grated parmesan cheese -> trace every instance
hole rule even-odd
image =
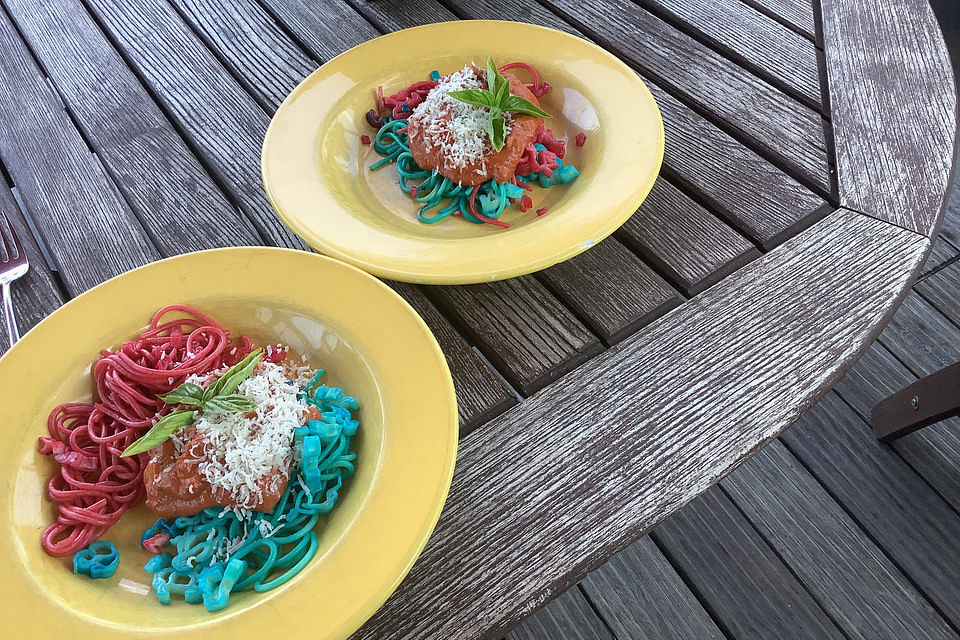
[[[263,479],[277,470],[288,471],[292,460],[293,431],[303,422],[308,407],[296,398],[301,387],[289,383],[283,366],[264,361],[238,388],[237,393],[247,396],[258,405],[251,417],[243,413],[203,413],[194,425],[197,432],[204,435],[207,442],[205,459],[197,465],[198,470],[214,489],[220,489],[228,492],[237,504],[236,513],[245,515],[260,503],[263,493]],[[281,478],[275,475],[266,489],[272,492],[278,488]]]
[[[484,73],[468,64],[462,70],[442,78],[422,103],[415,107],[409,119],[420,127],[424,140],[430,148],[439,148],[443,168],[460,169],[470,165],[480,165],[476,172],[485,174],[485,156],[492,150],[486,128],[489,109],[464,103],[449,96],[448,92],[469,89],[485,89]],[[511,120],[507,119],[507,134]]]

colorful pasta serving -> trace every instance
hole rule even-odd
[[[66,403],[53,410],[48,421],[49,437],[39,438],[39,452],[52,456],[59,468],[48,484],[48,494],[59,510],[58,519],[41,534],[41,546],[50,556],[73,556],[74,572],[97,578],[112,577],[120,561],[115,545],[100,538],[141,498],[160,518],[142,534],[141,545],[151,556],[144,566],[161,603],[170,604],[172,594],[215,611],[226,607],[231,593],[248,589],[265,592],[289,580],[311,560],[319,546],[315,526],[336,504],[344,480],[353,473],[355,456],[349,445],[358,428],[356,400],[336,388],[318,384],[323,372],[294,359],[281,344],[256,348],[245,335],[236,340],[212,318],[186,305],[172,305],[159,310],[144,333],[113,351],[104,350],[92,369],[96,399],[91,403]]]
[[[382,158],[369,167],[373,171],[394,162],[399,176],[399,188],[420,204],[418,219],[425,223],[434,223],[451,216],[459,216],[468,221],[508,228],[510,224],[500,218],[509,205],[525,211],[533,208],[532,184],[545,188],[558,184],[568,184],[580,176],[577,168],[564,162],[567,144],[544,125],[544,119],[552,116],[541,108],[540,101],[551,89],[532,66],[520,61],[498,67],[488,58],[485,70],[472,65],[443,77],[435,70],[429,80],[419,81],[387,97],[380,86],[377,91],[377,105],[367,113],[367,122],[377,129],[372,146]],[[510,71],[521,69],[532,78],[526,84]],[[581,131],[574,140],[582,147],[586,136]],[[538,216],[548,213],[545,207],[535,209]],[[360,141],[369,145],[371,139],[364,134]]]

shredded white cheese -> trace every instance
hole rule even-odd
[[[298,385],[290,384],[282,365],[264,362],[239,386],[237,393],[247,396],[258,405],[251,418],[243,413],[222,413],[204,412],[194,425],[198,433],[206,437],[205,458],[198,465],[198,470],[214,489],[220,489],[228,492],[237,504],[236,512],[243,513],[258,506],[263,496],[263,479],[272,474],[270,484],[265,487],[269,492],[277,491],[281,479],[276,470],[288,471],[292,457],[293,431],[302,424],[307,409],[306,405],[297,399]]]
[[[469,89],[485,89],[484,73],[468,64],[460,71],[443,77],[422,103],[415,108],[408,120],[418,126],[428,147],[438,148],[442,164],[440,168],[459,169],[471,165],[479,165],[478,173],[485,173],[484,158],[492,149],[487,132],[487,122],[489,109],[464,103],[449,96],[448,92]],[[509,119],[506,126],[509,132]]]

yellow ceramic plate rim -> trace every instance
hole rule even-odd
[[[310,590],[325,578],[316,570],[285,590],[266,594],[251,607],[188,625],[171,624],[146,627],[93,619],[48,596],[28,568],[20,538],[14,531],[15,491],[24,451],[13,446],[0,449],[0,546],[5,550],[0,556],[0,600],[19,607],[7,622],[26,634],[70,631],[70,638],[130,637],[177,632],[178,637],[191,638],[226,632],[237,638],[261,638],[267,629],[277,629],[276,615],[299,614],[288,629],[294,631],[310,623],[315,638],[345,639],[381,606],[414,564],[436,525],[450,486],[456,457],[458,422],[455,393],[446,360],[431,331],[416,311],[395,291],[363,271],[338,260],[303,251],[264,247],[239,247],[208,250],[164,259],[123,273],[70,300],[38,324],[0,358],[0,401],[18,397],[11,381],[22,372],[30,353],[46,342],[62,341],[71,329],[69,322],[90,317],[95,312],[124,301],[132,286],[147,287],[161,279],[184,275],[192,266],[213,264],[220,269],[243,265],[308,268],[341,278],[377,301],[384,323],[392,319],[410,341],[387,362],[375,366],[391,369],[383,378],[395,379],[410,374],[401,357],[416,349],[418,372],[438,383],[432,388],[420,388],[413,398],[404,393],[402,409],[393,396],[391,405],[402,418],[393,423],[384,406],[384,434],[371,486],[330,553],[321,549],[311,563],[326,562],[328,556],[377,538],[376,528],[388,526],[396,543],[382,545],[392,557],[368,560],[381,566],[360,566],[350,585],[355,589],[339,609],[309,600]],[[417,431],[418,442],[408,434],[400,440],[403,451],[423,443],[422,454],[440,453],[401,468],[393,458],[385,463],[388,429],[396,433],[408,428],[414,414],[430,427],[431,444]],[[45,408],[50,393],[40,390],[28,395],[23,409],[8,403],[5,431],[19,443],[25,437],[34,439],[45,430],[42,421],[31,421],[37,398],[47,398],[38,405]],[[405,508],[376,503],[386,481],[399,480],[401,489],[420,493],[403,503]],[[149,319],[122,314],[116,324],[146,326]],[[160,605],[148,599],[160,621],[175,609]],[[383,358],[384,338],[374,338],[372,358]],[[233,291],[213,292],[228,304],[237,297]],[[265,290],[274,275],[261,277],[255,291]],[[189,292],[183,298],[166,301],[201,304]],[[377,584],[364,584],[366,571],[378,574]],[[65,570],[63,580],[86,580]],[[428,486],[415,484],[423,476],[436,481]],[[407,498],[401,490],[393,496],[398,502]],[[433,412],[417,413],[433,405]],[[336,310],[324,317],[336,318]],[[375,380],[378,393],[385,392]],[[44,491],[35,500],[45,500]],[[309,301],[299,307],[309,309]]]
[[[662,162],[665,140],[662,117],[650,90],[630,67],[602,48],[581,38],[550,28],[519,22],[480,20],[462,20],[414,27],[375,38],[337,56],[309,75],[289,94],[275,114],[267,131],[262,149],[262,177],[267,197],[284,223],[317,250],[355,265],[375,275],[396,280],[430,284],[466,284],[514,277],[546,268],[583,252],[607,237],[632,215],[652,188]],[[445,261],[401,256],[400,247],[410,242],[401,234],[395,235],[393,247],[386,243],[380,254],[359,250],[359,242],[335,237],[338,232],[332,228],[336,219],[362,234],[366,231],[323,185],[316,188],[309,203],[296,187],[276,184],[291,171],[291,156],[308,173],[304,149],[289,154],[290,135],[277,132],[297,98],[324,74],[333,73],[341,63],[371,47],[402,41],[409,47],[422,43],[441,43],[445,46],[460,39],[455,35],[459,29],[464,34],[522,33],[527,37],[578,49],[591,56],[591,61],[627,75],[631,82],[629,89],[645,99],[650,121],[635,126],[656,139],[654,153],[646,161],[650,169],[642,178],[624,177],[623,197],[597,214],[590,214],[591,202],[581,194],[577,200],[563,204],[588,213],[582,220],[553,222],[549,215],[531,224],[502,233],[509,241],[500,241],[494,228],[486,238],[453,241],[438,236],[435,247],[439,251],[447,251],[443,244],[459,242],[458,250],[471,258],[459,260],[455,250],[444,254]],[[311,222],[306,210],[318,207],[341,210],[339,219],[328,216],[323,226]],[[619,158],[631,153],[628,140],[616,149]],[[370,232],[377,241],[390,239],[379,229]],[[608,124],[619,132],[622,128],[611,122],[601,121],[601,131]],[[463,56],[468,59],[476,54],[464,47]],[[562,79],[551,78],[554,86],[563,85]],[[300,138],[310,138],[312,132],[306,131]],[[486,260],[476,257],[482,254],[493,256]],[[612,88],[598,94],[613,95]],[[416,210],[411,201],[410,215],[415,215]],[[415,246],[422,249],[429,245],[421,242]],[[524,59],[523,53],[517,52],[514,57]]]

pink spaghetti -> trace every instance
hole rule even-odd
[[[103,350],[92,371],[97,393],[93,403],[67,403],[54,408],[48,419],[49,437],[39,438],[39,452],[53,456],[60,467],[48,484],[48,495],[58,506],[59,516],[41,535],[42,548],[51,556],[70,556],[98,539],[143,495],[142,469],[148,454],[121,458],[121,453],[171,408],[156,396],[178,387],[190,374],[203,374],[240,361],[251,351],[250,339],[242,335],[239,344],[231,344],[228,332],[210,317],[186,305],[170,305],[160,310],[139,338],[125,343],[115,351]],[[164,321],[164,316],[177,312],[186,316]]]

